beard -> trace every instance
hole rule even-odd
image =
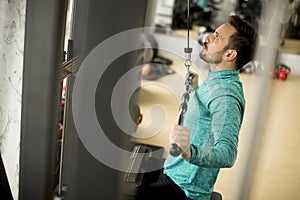
[[[204,51],[202,50],[199,55],[200,58],[206,62],[210,64],[218,64],[222,62],[222,58],[224,53],[227,49],[228,48],[224,48],[223,50],[213,53],[208,53],[207,49],[206,51]]]

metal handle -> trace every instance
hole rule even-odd
[[[178,118],[178,123],[176,124],[180,125],[183,125],[184,117],[184,115],[187,109],[187,103],[189,100],[189,93],[187,92],[185,92],[182,97],[182,103],[180,105],[180,110]],[[179,156],[182,152],[182,149],[175,143],[173,143],[171,148],[170,149],[170,153],[169,151],[170,155],[171,155],[175,157]]]
[[[175,143],[173,143],[171,148],[170,149],[170,153],[169,151],[170,155],[171,155],[175,157],[179,156],[180,155],[182,151],[180,147]]]

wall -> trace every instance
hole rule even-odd
[[[279,56],[279,63],[285,64],[286,65],[291,68],[291,74],[298,75],[300,75],[300,55],[298,54],[282,53]]]
[[[2,155],[8,178],[14,199],[18,199],[19,169],[19,152],[20,142],[21,108],[22,79],[23,67],[24,40],[26,0],[2,0],[0,3],[0,151]]]

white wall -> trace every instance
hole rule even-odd
[[[19,171],[19,161],[20,139],[21,113],[22,82],[23,64],[24,42],[25,18],[26,0],[1,0],[0,3],[0,150],[6,170],[9,182],[13,195],[14,199],[18,199]]]
[[[280,54],[279,55],[279,60],[278,58],[279,63],[285,64],[286,65],[291,68],[291,74],[300,75],[300,55],[298,54],[282,53]]]

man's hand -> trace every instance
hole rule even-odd
[[[175,125],[171,131],[170,133],[170,137],[169,139],[171,144],[172,144],[176,143],[182,150],[181,156],[186,160],[189,161],[191,158],[190,139],[190,130],[187,128],[180,125]]]
[[[198,74],[193,72],[192,86],[193,89],[195,87],[198,86],[198,79],[199,75]]]

